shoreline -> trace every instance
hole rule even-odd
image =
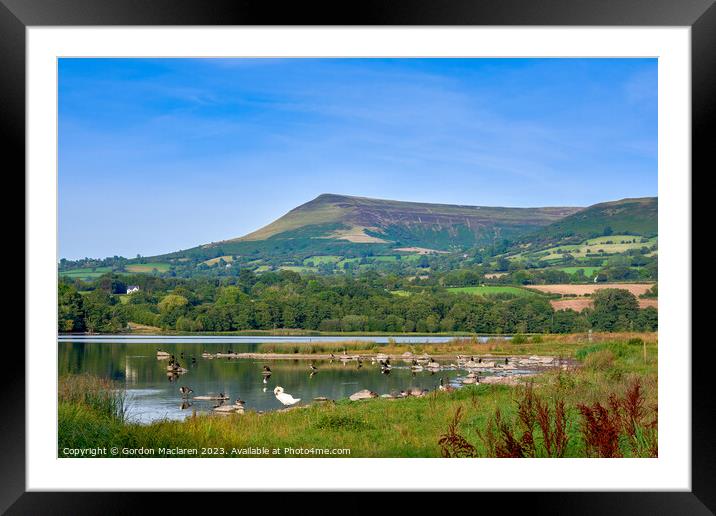
[[[541,335],[552,335],[550,334],[524,333],[515,334],[465,333],[409,333],[387,332],[345,332],[341,333],[329,332],[283,332],[277,331],[253,332],[193,332],[159,331],[144,332],[140,330],[114,333],[101,332],[91,333],[86,332],[82,333],[58,333],[58,337],[71,337],[76,336],[85,337],[124,337],[128,336],[149,337],[256,337],[301,337],[305,338],[316,337],[338,337],[345,338],[368,337],[412,337],[421,338],[425,337],[458,338],[501,338],[512,337],[516,335],[532,336]]]

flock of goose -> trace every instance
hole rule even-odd
[[[217,403],[213,408],[214,412],[225,413],[233,413],[231,412],[244,413],[245,402],[239,398],[235,400],[234,404],[230,405],[224,404],[231,398],[222,392],[217,395],[203,395],[191,397],[191,400],[200,401],[216,401]],[[169,360],[167,367],[168,374],[182,374],[189,371],[182,367],[174,355],[161,349],[157,349],[156,356],[158,360]],[[276,399],[285,406],[291,406],[296,404],[302,400],[299,398],[295,398],[284,391],[283,387],[277,386],[273,391]],[[194,391],[189,387],[180,385],[179,390],[182,400],[182,409],[187,408],[191,405],[189,398]],[[263,382],[265,385],[272,374],[271,368],[268,365],[264,365],[262,372]],[[318,370],[313,361],[309,367],[311,376],[315,374]],[[196,363],[196,359],[192,355],[191,359],[192,363]],[[232,356],[234,353],[230,350],[226,355]],[[185,359],[183,351],[180,356]]]
[[[457,383],[465,385],[480,384],[480,372],[490,370],[494,372],[514,370],[522,366],[554,366],[554,357],[541,357],[535,356],[527,357],[484,360],[480,357],[457,355],[455,363],[442,365],[426,353],[417,357],[407,351],[400,357],[404,363],[408,364],[413,375],[418,372],[427,371],[433,374],[442,370],[462,369],[468,371],[466,375],[457,379]],[[378,365],[382,374],[390,374],[393,367],[389,356],[382,352],[370,357],[363,357],[359,355],[349,355],[344,351],[341,355],[329,354],[330,363],[337,359],[345,364],[354,360],[359,370],[363,365],[364,360],[370,360],[371,364]],[[220,413],[244,413],[245,402],[237,398],[233,404],[225,404],[230,398],[223,393],[216,395],[193,396],[191,400],[217,402],[213,410]],[[355,393],[348,398],[354,401],[379,397],[392,399],[413,396],[423,396],[430,392],[424,389],[411,388],[380,395],[367,389]],[[167,373],[173,377],[188,372],[173,354],[157,348],[157,360],[168,360]],[[283,406],[290,407],[300,402],[302,398],[295,398],[280,386],[276,386],[273,391],[276,398]],[[189,399],[194,390],[186,386],[180,386],[179,390],[182,400],[182,409],[191,406]],[[225,353],[202,353],[203,358],[235,358],[237,354],[230,349]],[[264,384],[268,383],[273,372],[268,365],[264,365],[261,374]],[[450,392],[456,388],[440,377],[439,391]],[[314,361],[310,361],[308,368],[309,377],[313,377],[319,370]],[[315,401],[330,401],[326,398],[315,398]],[[196,357],[190,356],[191,363],[196,363]],[[182,360],[186,359],[183,352],[179,355]]]

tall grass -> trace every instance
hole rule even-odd
[[[259,353],[273,353],[308,354],[342,353],[345,349],[346,352],[379,350],[381,345],[373,342],[357,340],[353,341],[322,342],[310,343],[262,343],[257,348]]]
[[[60,377],[58,385],[58,400],[60,404],[65,403],[85,407],[100,416],[117,420],[121,422],[125,421],[126,416],[127,402],[126,392],[116,382],[88,374],[70,375]]]

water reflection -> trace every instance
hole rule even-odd
[[[103,337],[99,343],[91,339],[58,341],[58,365],[60,374],[89,373],[121,382],[126,386],[129,404],[128,416],[135,421],[148,422],[163,418],[183,419],[193,412],[206,412],[225,403],[233,403],[238,399],[244,402],[246,410],[269,411],[283,408],[273,393],[275,386],[280,386],[304,403],[319,398],[335,399],[346,398],[362,388],[381,394],[410,389],[437,389],[443,377],[449,384],[460,385],[458,377],[466,372],[453,369],[436,371],[425,368],[418,370],[408,361],[337,359],[314,360],[276,359],[205,358],[204,353],[256,351],[257,342],[214,343],[211,338],[204,337],[201,341],[175,342],[171,339],[144,341],[123,339],[119,341]],[[169,353],[167,359],[157,359],[157,347]],[[181,368],[170,368],[168,362],[172,355]]]

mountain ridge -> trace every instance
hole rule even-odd
[[[218,242],[212,245],[223,245],[241,242],[262,241],[283,236],[290,239],[293,231],[315,227],[314,238],[329,238],[357,243],[386,243],[409,240],[409,244],[426,243],[427,234],[420,238],[411,238],[409,234],[417,228],[424,232],[445,233],[445,236],[461,237],[463,241],[470,241],[470,233],[475,243],[499,236],[506,232],[510,234],[543,226],[580,211],[583,207],[504,207],[448,204],[390,200],[328,193],[324,193],[309,201],[296,207],[274,221],[246,235]]]

